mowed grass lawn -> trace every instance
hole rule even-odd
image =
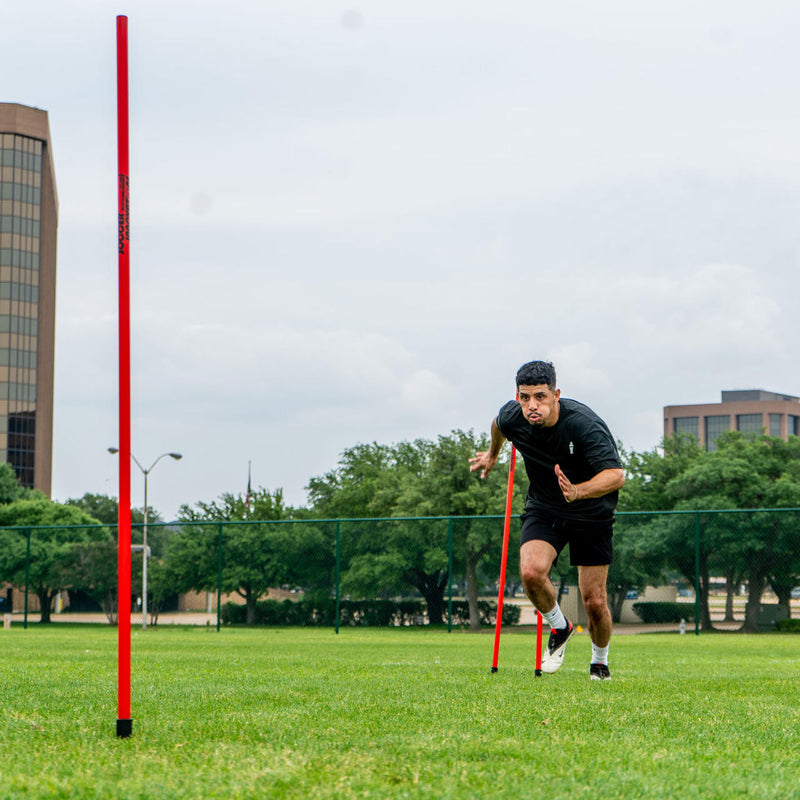
[[[1,630],[0,797],[9,798],[453,798],[800,798],[800,635],[654,634],[616,637],[612,644],[612,683],[588,681],[589,639],[585,633],[572,638],[563,670],[554,675],[534,678],[533,634],[510,632],[502,635],[499,673],[490,674],[493,635],[421,630],[392,630],[230,629],[167,627],[133,630],[132,687],[134,731],[130,740],[116,738],[116,630],[107,627],[58,624]]]

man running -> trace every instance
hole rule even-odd
[[[592,644],[590,679],[609,680],[608,653],[613,624],[607,601],[606,582],[612,558],[612,532],[619,490],[624,483],[624,472],[614,440],[605,422],[584,404],[562,397],[557,385],[555,369],[551,362],[533,361],[522,365],[516,376],[518,400],[505,403],[492,423],[490,449],[470,459],[471,471],[480,470],[484,479],[495,465],[505,439],[510,441],[522,456],[530,483],[522,519],[520,558],[521,579],[527,595],[552,629],[541,667],[544,673],[554,673],[563,663],[566,646],[575,628],[562,612],[549,573],[564,546],[570,544],[570,563],[577,567],[580,594],[588,616],[588,627]]]

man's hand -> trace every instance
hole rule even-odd
[[[559,465],[555,465],[555,471],[560,488],[567,502],[571,503],[580,499],[599,498],[611,492],[619,490],[624,484],[625,480],[624,471],[620,468],[610,468],[602,470],[589,480],[576,485],[569,480],[561,469]]]
[[[555,471],[561,491],[567,503],[571,503],[578,499],[579,491],[577,485],[571,483],[565,474],[561,469],[559,465],[555,465]]]
[[[478,470],[482,470],[480,476],[482,479],[486,478],[497,462],[499,456],[492,456],[491,451],[477,452],[475,457],[469,459],[470,467],[470,471],[474,472]]]

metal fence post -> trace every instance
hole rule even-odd
[[[217,631],[220,632],[221,618],[221,594],[222,572],[222,547],[223,527],[222,523],[218,523],[218,542],[217,587]]]
[[[701,540],[700,517],[700,512],[695,512],[695,635],[699,635],[700,629],[700,554]]]
[[[29,580],[30,572],[31,546],[31,536],[32,532],[29,527],[26,532],[27,533],[26,556],[25,588],[24,597],[24,610],[23,629],[27,629],[28,615]]]
[[[340,618],[340,575],[341,561],[340,538],[340,520],[337,519],[335,526],[335,633],[339,634]]]
[[[448,633],[452,632],[452,606],[453,600],[452,591],[453,569],[453,554],[454,532],[454,526],[453,517],[448,518]]]

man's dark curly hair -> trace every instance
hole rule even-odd
[[[554,366],[551,362],[539,361],[532,361],[524,364],[520,367],[516,375],[516,385],[535,386],[545,384],[554,392],[556,388],[556,372]]]

